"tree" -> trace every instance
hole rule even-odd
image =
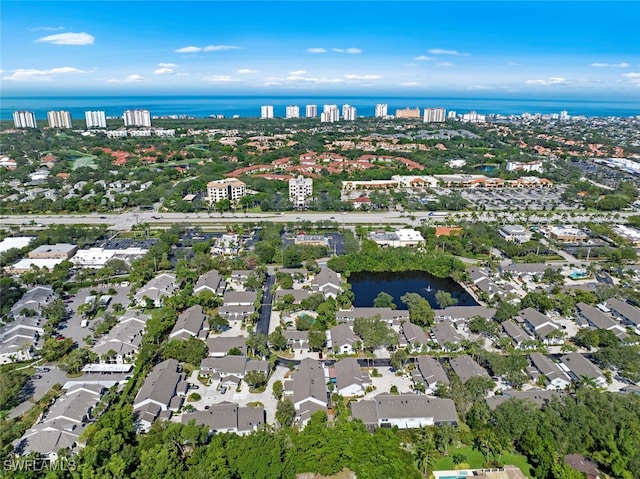
[[[70,351],[74,344],[72,339],[68,338],[60,340],[53,338],[49,338],[45,340],[42,350],[42,355],[45,361],[54,361],[62,357]]]
[[[263,334],[259,333],[251,333],[246,341],[246,345],[251,352],[253,356],[268,356],[269,352],[267,341],[267,336]]]
[[[166,359],[171,358],[197,366],[207,356],[207,349],[205,343],[201,340],[195,337],[189,337],[187,340],[177,339],[172,340],[164,344],[161,349],[163,358]]]
[[[393,297],[389,294],[383,291],[378,294],[374,300],[374,307],[379,308],[385,307],[393,309],[396,309],[397,305],[393,303]]]
[[[285,337],[282,332],[282,327],[277,326],[273,332],[268,336],[268,341],[272,348],[280,351],[286,348],[287,343],[287,339]]]
[[[402,348],[403,349],[399,349],[392,354],[390,359],[390,363],[393,368],[397,370],[403,370],[409,357],[409,355],[406,349]]]
[[[292,425],[296,413],[295,408],[293,402],[289,399],[279,400],[278,402],[275,416],[278,423],[281,427],[288,427]]]
[[[249,371],[244,375],[244,380],[251,388],[255,389],[259,388],[263,386],[267,383],[267,377],[264,372],[256,371]]]
[[[82,348],[77,348],[69,353],[66,357],[60,364],[60,368],[66,371],[71,374],[77,374],[81,370],[83,366],[87,364],[93,360],[97,359],[96,354],[89,351],[89,350]]]
[[[450,293],[442,290],[438,290],[435,295],[436,301],[442,310],[447,307],[455,305],[459,302],[457,299],[452,297]]]
[[[313,351],[321,351],[324,347],[326,340],[326,335],[324,331],[309,331],[308,336],[309,348]]]
[[[274,398],[278,400],[278,401],[281,400],[283,393],[284,389],[283,384],[280,380],[274,382],[272,387],[273,391]]]
[[[211,330],[219,332],[227,330],[229,327],[229,321],[218,314],[209,317],[208,322]]]
[[[387,323],[381,320],[379,314],[371,318],[355,318],[353,327],[354,333],[361,337],[363,342],[363,348],[372,352],[379,347],[383,346],[388,347],[397,343],[397,337],[393,331],[388,327]]]
[[[428,301],[417,293],[407,293],[401,297],[401,301],[407,305],[409,309],[410,317],[411,322],[422,326],[431,326],[434,322],[435,315]]]

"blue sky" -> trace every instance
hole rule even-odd
[[[156,1],[1,1],[0,91],[3,95],[76,93],[91,94],[163,93],[178,94],[234,94],[383,93],[399,95],[450,94],[561,97],[640,97],[640,2],[554,1],[345,2],[277,1],[192,2]]]

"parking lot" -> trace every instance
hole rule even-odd
[[[556,187],[550,188],[532,188],[520,189],[516,188],[486,189],[478,188],[461,190],[460,194],[475,207],[482,207],[488,210],[512,210],[517,208],[522,209],[540,210],[544,208],[551,209],[554,205],[563,209],[570,209],[575,207],[572,205],[564,204],[561,197],[563,191],[561,187]]]

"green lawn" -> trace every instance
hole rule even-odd
[[[484,458],[480,452],[468,446],[458,448],[449,448],[447,457],[443,457],[436,461],[434,465],[434,470],[450,470],[454,469],[453,458],[452,460],[453,455],[459,453],[465,456],[465,461],[473,469],[479,469],[483,467],[484,462]],[[530,478],[532,477],[530,467],[525,456],[517,454],[502,454],[502,463],[507,464],[514,465],[520,468],[525,475]]]
[[[74,160],[73,159],[73,164],[72,169],[75,170],[82,167],[87,167],[95,169],[97,168],[95,161],[96,157],[92,155],[90,156],[86,156],[80,157]]]

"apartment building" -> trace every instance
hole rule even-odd
[[[134,126],[151,127],[151,116],[148,110],[137,109],[135,110],[127,110],[123,113],[124,125],[127,126]]]
[[[445,122],[445,108],[425,108],[423,118],[424,123]]]
[[[298,208],[305,208],[309,199],[313,193],[313,179],[304,177],[300,175],[296,178],[291,178],[289,181],[289,198],[293,205]]]
[[[339,121],[340,117],[340,111],[337,105],[323,105],[323,111],[321,115],[321,122],[334,122]]]
[[[13,119],[15,128],[37,128],[35,113],[30,111],[13,111]]]
[[[306,118],[313,118],[317,117],[317,105],[306,105],[305,110]]]
[[[212,205],[221,200],[226,199],[230,200],[233,203],[238,201],[242,197],[246,195],[246,185],[242,181],[232,178],[227,179],[217,180],[209,182],[207,186],[207,196],[208,202]]]
[[[47,113],[48,124],[50,128],[72,128],[72,121],[70,112],[66,111],[51,111]]]
[[[412,119],[410,118],[418,119],[421,117],[420,110],[420,108],[416,107],[415,109],[407,108],[401,109],[397,109],[395,114],[396,118],[405,119]]]
[[[296,105],[290,105],[286,107],[286,118],[289,119],[295,118],[299,118],[299,107]]]
[[[357,113],[357,109],[350,105],[347,104],[343,105],[342,113],[343,119],[349,121],[353,121],[356,119]]]
[[[378,118],[383,118],[387,116],[388,109],[388,105],[386,104],[376,104],[375,109],[375,117]]]
[[[274,118],[273,107],[272,105],[264,105],[262,106],[261,107],[261,119],[270,119]]]
[[[106,117],[104,111],[85,111],[85,115],[86,127],[87,129],[92,128],[106,128]]]

